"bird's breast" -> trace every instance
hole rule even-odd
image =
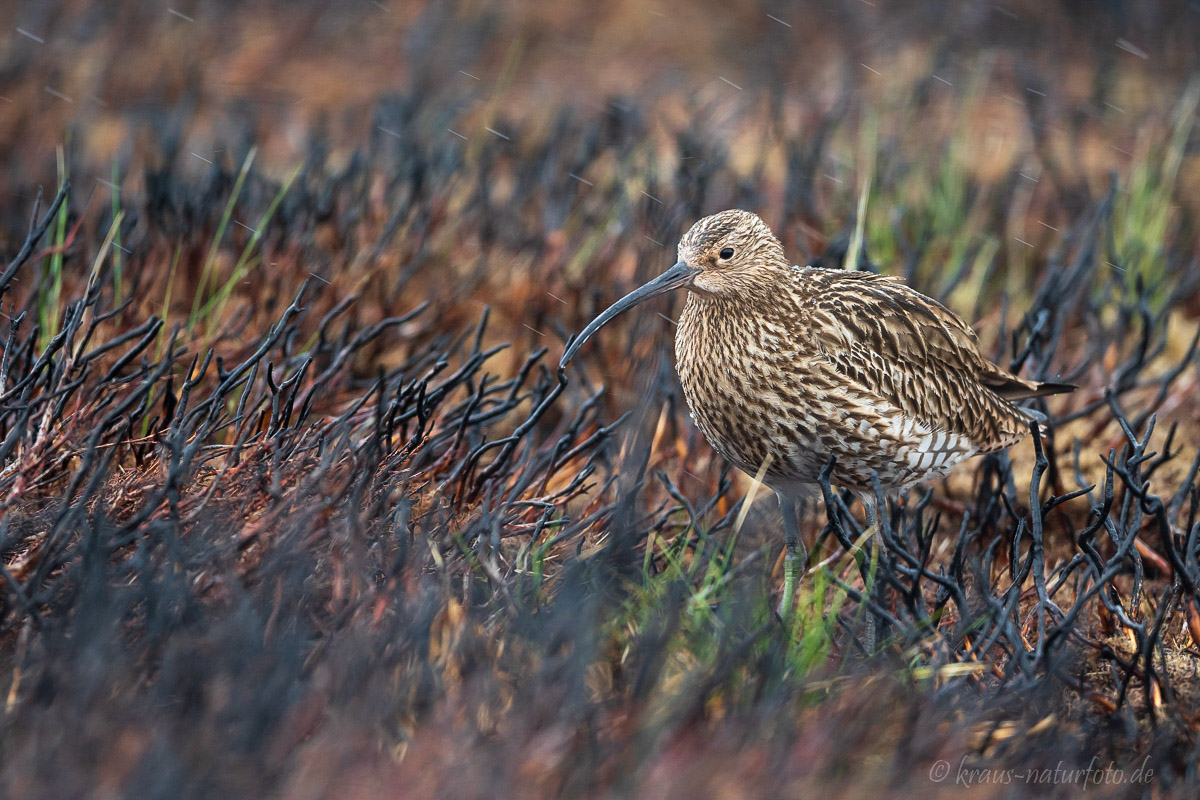
[[[768,477],[795,479],[807,455],[814,452],[820,425],[818,395],[834,388],[814,383],[804,373],[805,350],[794,323],[784,314],[767,314],[690,296],[675,332],[677,367],[684,394],[696,424],[717,451],[747,473],[756,474],[769,457]]]

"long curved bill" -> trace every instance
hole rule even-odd
[[[586,326],[580,334],[570,341],[559,363],[559,369],[564,368],[586,341],[605,324],[623,312],[642,302],[688,284],[700,271],[681,260],[666,271],[614,303]]]

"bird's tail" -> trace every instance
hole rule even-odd
[[[1041,382],[1036,384],[1036,387],[1033,392],[1020,399],[1026,399],[1073,392],[1077,387],[1076,385],[1063,382]]]
[[[997,394],[1010,401],[1016,401],[1072,392],[1078,387],[1072,384],[1059,382],[1037,382],[1024,379],[1004,373],[1002,379],[997,381],[993,375],[991,381],[985,378],[984,383]]]

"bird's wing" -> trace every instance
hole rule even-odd
[[[977,336],[962,319],[936,301],[891,278],[860,272],[812,270],[810,274],[815,283],[810,306],[811,322],[809,326],[820,354],[831,368],[861,397],[873,397],[899,411],[904,417],[933,430],[968,437],[979,451],[1003,446],[1023,434],[1023,416],[1010,401],[1038,394],[1039,384],[1019,378],[991,363],[980,351]]]

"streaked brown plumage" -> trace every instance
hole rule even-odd
[[[727,212],[700,220],[679,244],[680,259],[705,268],[694,280],[676,332],[678,372],[693,418],[715,448],[741,469],[754,474],[770,455],[766,484],[795,491],[815,484],[821,467],[836,455],[834,482],[855,490],[870,491],[872,469],[885,489],[899,490],[944,474],[962,459],[1010,446],[1028,432],[1029,416],[1012,401],[1062,390],[1060,384],[1040,385],[1014,376],[982,357],[974,331],[945,307],[895,279],[862,272],[793,267],[786,261],[780,244],[761,220],[746,212]],[[738,265],[720,266],[712,257],[731,245]]]
[[[871,474],[875,471],[884,490],[898,491],[943,475],[967,457],[1008,447],[1023,437],[1036,413],[1019,408],[1014,401],[1072,390],[1068,384],[1028,382],[995,365],[981,354],[975,334],[955,313],[895,279],[867,273],[792,266],[770,228],[753,213],[733,209],[699,220],[681,239],[676,267],[615,304],[590,324],[568,347],[563,365],[598,327],[625,309],[649,297],[681,286],[690,290],[676,332],[677,369],[694,420],[716,450],[743,470],[756,475],[765,465],[764,482],[775,490],[784,509],[791,561],[798,538],[794,503],[816,484],[819,471],[835,455],[833,481],[862,495],[871,513]]]

